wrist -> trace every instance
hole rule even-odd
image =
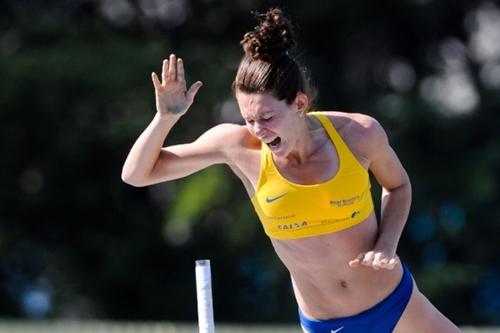
[[[155,120],[162,123],[174,123],[178,121],[178,119],[183,115],[179,114],[167,113],[156,112],[155,116]]]
[[[375,249],[382,250],[389,252],[392,254],[395,254],[397,250],[397,242],[385,240],[379,238],[376,243],[375,245]]]

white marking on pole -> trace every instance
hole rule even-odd
[[[195,267],[196,283],[197,293],[197,299],[198,319],[199,333],[214,333],[214,322],[213,307],[212,296],[211,277],[210,260],[195,260]]]

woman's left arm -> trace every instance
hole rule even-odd
[[[373,267],[375,269],[392,269],[400,262],[396,252],[399,240],[408,217],[411,203],[411,186],[408,175],[389,143],[386,133],[378,122],[372,118],[367,117],[363,121],[363,130],[361,150],[363,154],[369,161],[369,169],[372,173],[382,188],[381,210],[378,236],[373,250],[365,253],[361,253],[358,257],[350,262],[350,266],[355,267],[360,264]]]

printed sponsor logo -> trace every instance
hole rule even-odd
[[[277,196],[271,197],[266,197],[266,203],[272,203],[276,201],[277,200],[278,200],[286,195],[288,193],[284,193]]]
[[[357,202],[361,201],[369,190],[370,189],[367,189],[360,194],[352,197],[335,200],[330,200],[330,205],[337,207],[343,207],[351,205],[356,203]]]
[[[336,333],[343,329],[345,327],[343,326],[335,330],[331,330],[331,333]]]
[[[345,217],[347,218],[333,219],[325,219],[320,221],[321,224],[325,225],[338,223],[346,221],[351,219],[351,217]]]
[[[352,219],[358,216],[361,212],[359,210],[355,210],[350,216],[342,218],[334,219],[324,219],[319,222],[323,225],[326,225],[338,223],[347,221]]]
[[[307,221],[301,221],[303,222],[298,222],[286,224],[282,224],[277,226],[278,229],[283,230],[289,230],[296,229],[304,227],[308,225]]]
[[[289,215],[273,216],[267,216],[266,214],[266,218],[267,218],[271,220],[284,220],[292,218],[296,216],[295,214],[291,214]]]
[[[342,207],[354,204],[355,203],[361,199],[361,197],[362,196],[358,195],[357,196],[345,199],[335,200],[330,200],[330,205],[338,207]]]

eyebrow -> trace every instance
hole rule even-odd
[[[260,119],[261,118],[265,116],[267,116],[273,113],[275,111],[273,110],[265,110],[267,111],[262,111],[262,113],[258,115]],[[252,117],[247,118],[247,117],[242,116],[245,120],[252,119]]]
[[[261,117],[269,115],[271,113],[273,113],[273,110],[265,110],[267,111],[263,111],[259,116]]]

